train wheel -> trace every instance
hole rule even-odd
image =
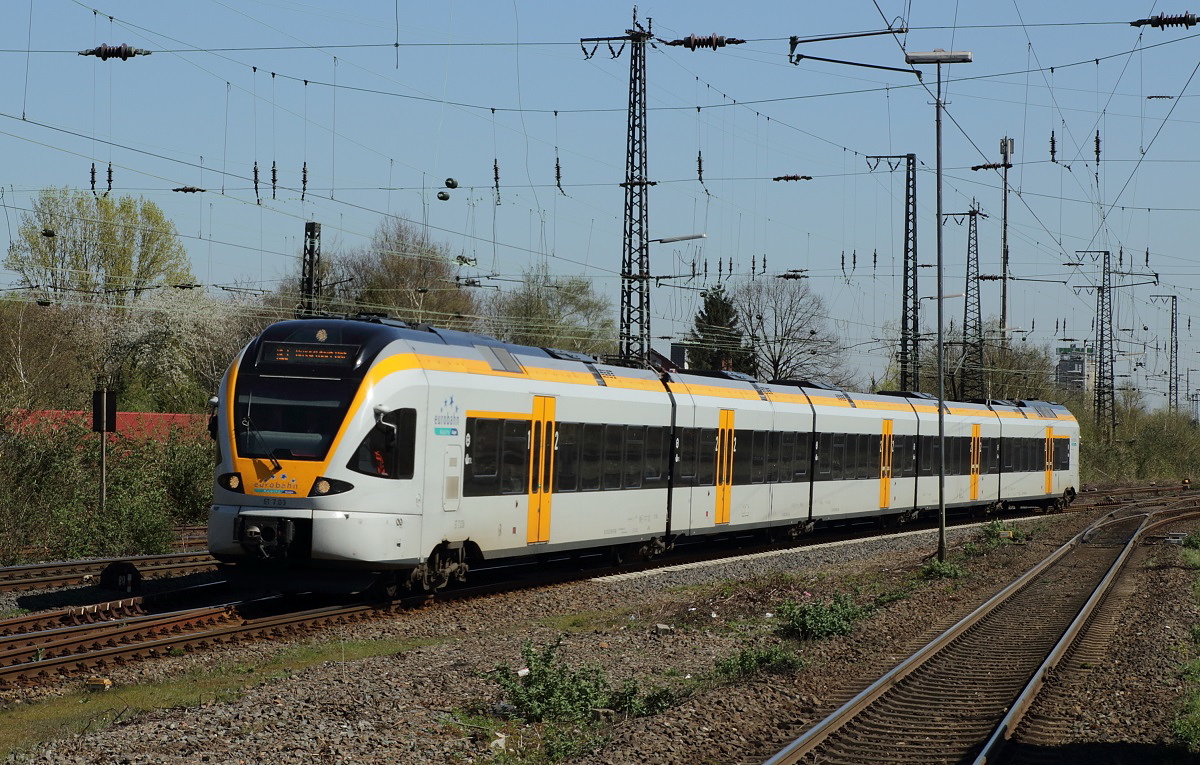
[[[386,572],[379,575],[376,580],[367,591],[368,595],[372,600],[387,601],[395,600],[398,597],[400,588],[397,575],[393,572]]]

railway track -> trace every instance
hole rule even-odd
[[[12,591],[42,589],[100,582],[106,571],[118,579],[122,574],[127,575],[132,569],[141,578],[154,578],[180,575],[215,569],[215,561],[206,552],[202,553],[187,553],[45,563],[0,568],[0,591]]]
[[[1121,567],[1147,530],[1184,514],[1200,515],[1194,500],[1184,500],[1150,523],[1145,508],[1115,511],[1088,528],[1049,557],[767,760],[767,765],[789,765],[793,763],[994,763],[1036,696],[1046,675],[1055,667],[1118,579]]]
[[[0,688],[41,683],[64,676],[101,672],[124,663],[249,639],[274,638],[319,627],[358,621],[428,604],[435,598],[422,595],[383,602],[309,608],[294,605],[282,613],[262,613],[262,599],[163,612],[161,603],[150,608],[142,598],[129,598],[93,605],[0,620]],[[479,583],[438,593],[436,601],[464,599],[514,590],[556,585],[581,579],[630,574],[657,568],[748,554],[745,546],[714,555],[711,550],[699,554],[685,553],[633,566],[598,565],[589,569],[548,572],[541,566],[533,566],[526,576],[513,576],[512,570],[486,572]],[[0,588],[27,589],[87,581],[114,561],[87,561],[78,563],[0,570]],[[202,569],[213,566],[208,555],[121,558],[150,574]],[[2,577],[10,572],[18,574],[7,581]],[[807,542],[829,541],[808,538]],[[861,531],[851,536],[861,539]]]

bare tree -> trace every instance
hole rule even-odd
[[[438,326],[465,329],[474,325],[479,313],[479,301],[458,276],[458,266],[445,245],[435,242],[418,226],[397,218],[388,218],[381,223],[369,245],[334,260],[328,278],[340,283],[330,297],[334,306],[344,305],[354,311],[387,312],[409,323],[430,323]]]
[[[616,332],[610,302],[595,293],[589,280],[578,277],[561,278],[552,276],[546,263],[541,262],[524,271],[521,283],[514,289],[498,292],[485,301],[484,316],[479,328],[504,341],[540,347],[549,347],[594,354],[613,353],[616,347]]]
[[[807,281],[761,277],[742,281],[734,287],[733,298],[741,325],[748,334],[760,375],[766,379],[811,379],[845,387],[854,387],[856,375],[845,360],[845,347],[837,336],[826,328],[827,316],[822,299],[811,290]]]

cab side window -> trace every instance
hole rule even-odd
[[[404,408],[386,413],[367,434],[354,453],[346,468],[359,473],[390,479],[411,479],[414,474],[416,423],[416,409]]]

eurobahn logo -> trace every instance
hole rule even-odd
[[[454,399],[454,395],[449,395],[442,403],[437,413],[433,416],[434,434],[446,436],[458,436],[461,423],[461,411]]]

